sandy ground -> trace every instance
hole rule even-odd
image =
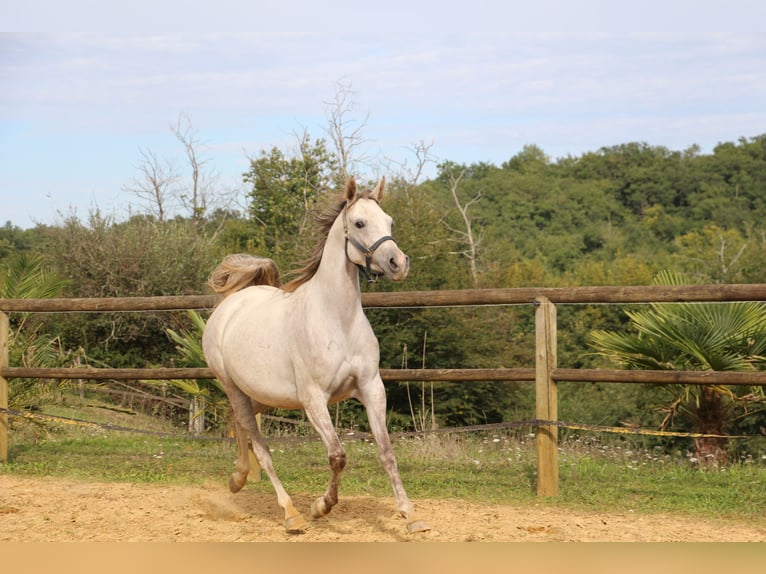
[[[619,513],[576,512],[541,506],[488,505],[450,500],[419,500],[416,507],[433,528],[428,532],[409,535],[403,519],[395,512],[394,498],[343,497],[328,517],[310,521],[309,529],[302,535],[287,535],[283,528],[280,510],[273,496],[244,490],[233,496],[223,484],[205,487],[165,486],[121,483],[94,483],[48,478],[43,479],[0,475],[0,541],[143,541],[231,542],[236,541],[347,541],[364,542],[387,541],[600,541],[690,542],[698,541],[766,542],[766,520],[757,523],[660,515],[642,515],[631,512]],[[296,506],[307,514],[312,499],[307,496],[293,496]]]

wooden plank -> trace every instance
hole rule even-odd
[[[539,297],[545,297],[554,303],[596,304],[604,303],[699,302],[734,301],[766,301],[766,284],[729,284],[731,285],[639,286],[592,286],[557,288],[518,288],[482,289],[362,293],[362,302],[365,307],[400,307],[531,304]]]
[[[599,369],[569,369],[555,368],[552,374],[555,381],[584,382],[631,383],[656,384],[681,384],[766,386],[766,371],[735,372],[731,371],[681,371],[659,370],[621,370]]]
[[[538,297],[535,302],[536,308],[535,322],[536,326],[536,377],[535,381],[536,419],[554,421],[558,421],[557,406],[557,386],[551,375],[557,364],[556,307],[547,297]],[[537,461],[537,496],[558,496],[558,427],[554,425],[538,425],[536,433]]]
[[[221,298],[217,295],[193,295],[189,296],[124,297],[108,298],[62,298],[40,299],[0,299],[0,310],[19,312],[108,312],[161,311],[200,309],[212,309]]]
[[[535,370],[531,368],[476,368],[472,369],[464,368],[460,369],[380,369],[381,378],[385,381],[514,381],[535,381]]]
[[[9,341],[10,337],[9,324],[9,316],[0,310],[0,369],[7,367],[9,363]],[[8,462],[8,442],[9,420],[7,414],[0,414],[0,462]],[[0,374],[0,408],[8,409],[8,380]]]
[[[146,380],[190,379],[203,379],[214,378],[212,371],[207,368],[153,368],[141,369],[119,368],[47,368],[8,367],[0,369],[0,373],[9,378],[85,379]],[[533,368],[503,368],[497,369],[481,368],[479,369],[381,369],[380,373],[384,381],[533,381],[536,375]]]
[[[153,368],[149,369],[111,368],[40,368],[8,367],[0,370],[7,378],[80,379],[102,380],[106,379],[127,380],[140,380],[201,379],[214,378],[212,371],[207,368]]]
[[[718,285],[653,286],[592,286],[553,288],[515,288],[382,292],[367,292],[362,294],[362,304],[366,307],[412,307],[533,304],[537,297],[545,297],[554,303],[595,304],[604,303],[697,302],[732,301],[766,301],[766,284],[716,284]],[[161,311],[191,309],[212,309],[221,298],[217,295],[190,295],[185,296],[132,297],[120,298],[28,299],[0,299],[0,310],[8,312],[100,312]]]
[[[712,371],[657,371],[594,369],[576,369],[554,368],[551,375],[555,382],[597,382],[620,383],[727,385],[766,386],[766,371],[736,372]],[[0,376],[7,378],[17,378],[115,380],[136,380],[207,379],[214,378],[212,371],[206,368],[151,368],[145,369],[65,368],[0,367]],[[408,381],[443,381],[464,382],[487,381],[536,381],[536,368],[463,368],[459,369],[380,369],[381,377],[385,382]]]

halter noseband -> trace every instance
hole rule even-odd
[[[343,209],[343,223],[345,242],[344,248],[346,257],[350,262],[354,263],[359,270],[364,276],[367,281],[371,282],[377,279],[381,273],[374,272],[371,268],[371,264],[374,253],[380,245],[387,241],[392,241],[396,243],[395,239],[391,235],[384,236],[375,241],[371,246],[367,247],[357,240],[349,235],[347,220],[347,209],[349,204],[347,202]],[[365,265],[356,264],[350,258],[348,252],[348,246],[349,242],[365,257]]]

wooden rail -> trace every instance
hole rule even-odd
[[[535,304],[536,364],[534,368],[476,369],[383,369],[380,374],[385,381],[534,381],[536,393],[536,419],[557,422],[557,382],[567,381],[676,384],[766,385],[766,372],[654,371],[558,368],[556,356],[556,304],[629,304],[687,302],[766,301],[766,284],[737,284],[731,285],[647,286],[611,286],[589,287],[483,289],[362,293],[362,306],[376,308],[511,305]],[[7,378],[104,379],[131,380],[201,379],[212,378],[211,370],[204,368],[110,369],[81,368],[59,369],[14,367],[8,366],[8,312],[37,313],[82,312],[134,312],[212,309],[220,298],[214,295],[156,297],[47,299],[0,299],[0,408],[7,408]],[[556,425],[539,425],[537,435],[538,467],[537,490],[540,496],[555,496],[558,492],[557,429]],[[0,461],[7,460],[7,415],[0,413]]]
[[[551,371],[551,378],[557,382],[587,382],[665,384],[714,384],[752,386],[766,385],[766,371],[743,372],[650,370],[632,371],[609,369],[577,369],[555,368]],[[205,368],[37,368],[21,367],[0,367],[0,376],[7,378],[112,380],[133,380],[206,379],[213,378],[212,370]],[[460,368],[456,369],[380,369],[381,377],[385,382],[410,381],[441,381],[464,382],[491,381],[535,381],[536,368]]]
[[[766,301],[766,284],[722,284],[717,285],[659,286],[608,286],[586,287],[475,289],[455,290],[388,292],[367,292],[362,294],[362,306],[379,308],[408,307],[468,306],[533,304],[538,297],[545,297],[553,303],[586,304],[748,301]],[[219,300],[218,295],[191,295],[179,296],[104,298],[0,299],[0,311],[9,312],[107,312],[160,311],[213,308]]]

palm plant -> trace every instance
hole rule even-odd
[[[45,333],[43,323],[31,319],[32,315],[27,312],[11,315],[9,339],[9,364],[29,367],[48,367],[65,365],[72,361],[72,354],[63,349],[58,338]],[[0,270],[0,298],[44,298],[55,297],[61,293],[66,283],[50,271],[41,256],[18,251],[5,259]],[[40,381],[28,379],[12,379],[9,385],[9,408],[17,410],[39,406],[50,399],[54,390],[61,387],[65,382]]]
[[[633,332],[595,331],[590,334],[591,343],[602,355],[615,359],[627,369],[744,371],[766,368],[766,304],[753,302],[730,302],[726,303],[688,303],[654,304],[644,309],[627,312]],[[685,419],[695,432],[713,436],[695,439],[697,460],[709,467],[716,467],[727,463],[727,439],[723,436],[736,421],[764,411],[763,387],[730,387],[719,385],[671,385],[672,399],[662,410],[665,414],[662,429],[668,428],[676,418]],[[654,282],[661,285],[682,285],[689,282],[682,274],[662,272]]]
[[[206,407],[210,407],[215,415],[221,415],[222,419],[226,420],[228,416],[228,403],[224,392],[218,380],[214,378],[201,380],[179,379],[168,381],[182,393],[191,396],[189,424],[190,430],[198,434],[204,430],[205,411]],[[201,344],[202,333],[205,326],[205,320],[195,311],[188,311],[187,315],[192,324],[191,328],[178,331],[169,328],[165,329],[169,337],[174,341],[182,363],[188,367],[207,367]]]

